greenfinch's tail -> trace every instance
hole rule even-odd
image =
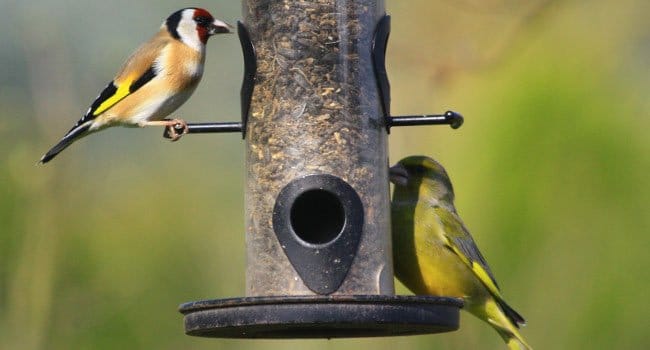
[[[510,307],[502,301],[498,302],[490,298],[483,304],[467,310],[476,316],[490,324],[499,334],[504,340],[510,350],[532,350],[532,348],[523,338],[519,332],[518,328],[518,324],[524,324],[523,318],[519,315]],[[518,320],[513,322],[513,318]]]
[[[505,315],[511,322],[517,329],[521,326],[525,326],[526,322],[524,318],[511,307],[501,299],[497,299],[496,301],[501,309]]]
[[[532,349],[521,337],[517,338],[516,337],[512,337],[508,340],[507,341],[507,345],[509,350],[532,350]]]

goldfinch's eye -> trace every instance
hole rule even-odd
[[[213,21],[209,18],[204,16],[199,16],[195,18],[194,17],[195,22],[200,26],[204,27],[208,27],[212,22]]]

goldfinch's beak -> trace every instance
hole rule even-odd
[[[209,29],[208,34],[211,35],[227,33],[231,33],[232,26],[222,21],[215,19]]]
[[[389,178],[391,182],[398,186],[404,186],[408,185],[409,175],[407,170],[402,164],[398,163],[397,164],[389,168]]]

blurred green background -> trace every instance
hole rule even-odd
[[[429,127],[395,129],[390,136],[391,161],[413,154],[433,155],[447,167],[456,188],[458,208],[495,273],[509,302],[530,321],[522,333],[536,349],[633,349],[650,347],[648,327],[650,276],[650,180],[650,4],[647,0],[543,1],[524,2],[511,0],[387,1],[393,23],[388,55],[394,115],[458,110],[467,118],[463,128]],[[160,129],[111,129],[78,142],[45,167],[34,163],[77,120],[130,52],[153,34],[165,17],[178,8],[193,5],[206,7],[223,20],[234,22],[241,17],[240,1],[197,1],[189,5],[171,1],[0,1],[0,190],[0,349],[223,349],[249,347],[264,349],[356,349],[360,346],[375,349],[505,349],[494,330],[463,313],[460,331],[441,335],[375,339],[288,341],[245,341],[204,339],[185,336],[177,304],[191,300],[243,296],[245,255],[243,207],[244,145],[238,135],[190,136],[175,144],[162,140]],[[206,75],[194,97],[174,115],[193,121],[228,121],[238,119],[242,56],[236,37],[218,37],[209,42]]]

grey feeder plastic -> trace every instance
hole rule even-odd
[[[390,93],[383,59],[391,23],[381,0],[317,0],[295,1],[247,0],[243,2],[244,22],[237,25],[246,63],[242,92],[242,122],[189,124],[189,133],[241,131],[246,141],[246,238],[247,250],[246,297],[192,302],[181,305],[187,335],[232,338],[327,338],[404,335],[444,332],[458,329],[462,302],[456,298],[394,295],[390,224],[387,137],[391,126],[434,124],[461,125],[463,117],[453,112],[431,116],[390,117]]]

